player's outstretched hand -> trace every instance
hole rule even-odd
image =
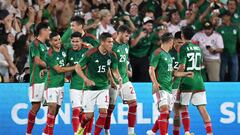
[[[186,77],[188,77],[193,78],[194,74],[193,72],[187,72]]]
[[[153,94],[157,92],[159,90],[160,86],[161,85],[157,82],[153,83]]]
[[[84,81],[87,86],[95,86],[95,82],[91,80],[88,79]]]

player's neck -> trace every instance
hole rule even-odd
[[[118,43],[122,43],[120,39],[120,37],[118,37],[114,40]]]
[[[98,48],[99,52],[104,55],[106,55],[108,53],[106,49],[105,50],[101,44]]]
[[[40,36],[38,36],[37,39],[43,43],[47,42],[46,41],[46,39]]]
[[[171,49],[166,45],[162,45],[161,48],[163,50],[166,52],[167,52]]]
[[[190,40],[185,40],[185,43],[190,43],[192,41]]]
[[[83,29],[79,29],[78,32],[81,33],[82,38],[85,34],[86,34],[84,30]]]

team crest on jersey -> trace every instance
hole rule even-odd
[[[118,52],[120,52],[119,48],[117,51]]]
[[[128,48],[125,48],[125,51],[127,55],[128,53]]]
[[[235,28],[233,31],[234,36],[235,35],[237,34],[237,30]]]
[[[59,57],[57,57],[56,60],[59,60]]]
[[[107,61],[107,65],[110,66],[111,62],[111,60],[109,58]]]
[[[168,64],[168,71],[173,71],[173,69],[172,64]]]
[[[222,29],[221,33],[224,34],[225,33]]]
[[[239,16],[236,12],[234,15],[234,18],[238,19],[239,17]]]
[[[84,54],[82,54],[82,57],[84,57]]]
[[[95,59],[95,63],[99,63],[99,62],[98,58],[96,61]]]
[[[72,62],[73,58],[73,57],[71,57],[70,59]]]
[[[65,57],[66,57],[66,53],[64,52],[62,52],[62,56]]]

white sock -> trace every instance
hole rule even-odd
[[[128,127],[128,134],[134,134],[134,127]]]
[[[109,129],[105,129],[105,135],[110,135],[110,130]]]

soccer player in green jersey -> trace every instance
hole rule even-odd
[[[45,57],[47,51],[47,47],[45,43],[49,38],[50,32],[50,28],[48,24],[46,23],[39,23],[36,27],[36,34],[37,36],[34,41],[30,44],[29,49],[29,56],[30,74],[30,78],[29,97],[30,101],[32,105],[31,109],[28,114],[27,135],[30,135],[32,132],[33,127],[35,122],[35,118],[39,110],[41,105],[41,101],[43,100],[44,92],[44,79],[47,77],[45,76],[42,78],[41,79],[40,72],[41,70],[46,68]]]
[[[171,110],[173,105],[172,84],[172,79],[173,75],[177,77],[181,77],[183,76],[188,77],[192,77],[194,73],[190,72],[183,72],[173,71],[172,62],[172,58],[170,54],[167,52],[172,49],[173,45],[173,37],[171,33],[166,33],[162,35],[161,39],[162,43],[160,48],[156,49],[151,58],[149,70],[150,77],[152,81],[153,85],[153,89],[152,93],[153,93],[154,102],[156,103],[157,107],[160,112],[160,116],[156,122],[157,123],[160,130],[160,135],[166,135],[168,132],[168,122],[169,114]],[[148,135],[155,135],[155,133],[151,132],[147,132]]]
[[[84,117],[82,117],[81,125],[78,131],[78,135],[83,135],[84,128],[88,121],[93,118],[94,110],[94,106],[97,105],[99,109],[99,118],[97,119],[95,128],[94,135],[99,135],[105,123],[107,115],[107,111],[109,104],[109,79],[112,84],[114,80],[110,77],[112,72],[113,76],[117,79],[121,89],[122,83],[122,79],[120,75],[118,70],[118,66],[117,55],[112,51],[113,41],[112,35],[108,33],[103,33],[100,37],[100,46],[96,48],[90,49],[84,56],[76,66],[76,72],[83,78],[85,85],[84,90],[83,103]],[[84,68],[85,74],[83,71]]]
[[[56,115],[58,114],[58,111],[61,106],[64,94],[64,88],[63,90],[64,84],[65,72],[74,71],[75,67],[76,66],[72,66],[66,67],[67,61],[67,53],[66,49],[63,48],[61,44],[61,38],[59,34],[53,31],[50,35],[50,43],[51,47],[49,49],[46,58],[47,70],[47,77],[45,80],[45,97],[47,102],[48,108],[47,120],[45,129],[43,134],[53,135],[53,130],[55,122]]]
[[[206,131],[207,135],[212,135],[212,129],[211,120],[209,115],[206,109],[207,100],[206,99],[206,94],[203,79],[201,73],[202,55],[201,50],[199,46],[194,44],[190,41],[194,34],[194,31],[192,27],[185,26],[187,27],[182,28],[182,38],[185,43],[184,44],[180,49],[180,54],[179,71],[189,71],[194,72],[194,76],[193,78],[189,78],[183,77],[181,80],[180,87],[179,85],[180,95],[181,112],[183,127],[184,125],[185,135],[190,135],[190,119],[188,111],[188,107],[190,100],[193,105],[195,105],[198,109],[200,113],[205,124]]]
[[[172,86],[173,99],[174,103],[174,110],[173,127],[173,135],[179,135],[180,133],[180,101],[180,96],[179,87],[181,78],[177,77],[175,77]],[[179,54],[180,48],[183,44],[184,43],[181,37],[181,31],[179,31],[175,33],[174,38],[174,45],[173,49],[169,50],[171,51],[169,52],[172,57],[173,63],[173,69],[177,71],[179,66]]]
[[[118,28],[117,35],[117,37],[113,45],[113,49],[112,50],[116,53],[118,60],[118,69],[121,76],[123,80],[123,85],[121,89],[111,88],[109,90],[110,101],[109,104],[108,113],[105,125],[105,135],[110,135],[110,130],[109,132],[111,120],[111,116],[115,106],[117,97],[118,95],[122,98],[123,102],[128,104],[129,108],[128,113],[128,135],[134,135],[134,128],[136,121],[136,115],[137,107],[136,96],[135,91],[132,84],[129,80],[128,75],[128,61],[129,47],[128,43],[130,35],[130,29],[125,25],[123,25]]]
[[[70,87],[70,100],[72,104],[72,125],[74,133],[76,133],[78,129],[80,121],[81,121],[82,113],[82,100],[84,83],[83,79],[74,71],[73,71],[71,76]],[[87,50],[88,52],[89,47],[84,44],[81,39],[81,34],[78,32],[74,32],[71,36],[71,45],[72,47],[68,49],[67,58],[68,63],[72,66],[76,65],[84,55]]]
[[[100,44],[99,43],[94,35],[92,35],[88,33],[87,34],[85,30],[84,32],[84,26],[85,22],[84,18],[83,18],[79,16],[74,16],[73,18],[72,16],[71,23],[71,27],[68,28],[65,32],[62,37],[62,43],[67,46],[70,46],[71,44],[71,34],[75,32],[77,32],[81,33],[82,37],[81,37],[83,42],[90,44],[94,47],[96,47]]]

